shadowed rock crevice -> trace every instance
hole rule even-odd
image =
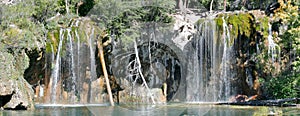
[[[4,95],[0,95],[0,108],[1,108],[7,104],[11,99],[12,97],[15,93],[15,91],[12,92],[12,93]]]

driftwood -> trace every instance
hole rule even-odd
[[[287,98],[285,99],[269,100],[253,100],[249,101],[237,102],[224,102],[216,104],[218,105],[233,105],[250,106],[277,106],[281,107],[296,106],[297,101],[299,104],[300,98]]]

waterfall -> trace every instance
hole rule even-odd
[[[98,103],[103,103],[104,98],[102,96],[101,98],[102,90],[99,85],[100,83],[97,77],[96,61],[96,57],[95,53],[96,49],[95,46],[95,37],[94,33],[95,29],[93,28],[82,30],[78,26],[78,21],[67,28],[61,28],[57,34],[59,37],[59,43],[56,47],[53,43],[57,43],[53,40],[51,44],[52,54],[54,53],[56,54],[55,58],[52,58],[53,65],[52,68],[48,69],[51,73],[50,86],[50,103],[91,103],[89,102]],[[57,50],[55,53],[55,48],[55,46]]]
[[[220,77],[222,78],[224,85],[223,83],[224,92],[224,94],[225,92],[224,97],[228,99],[231,95],[230,96],[231,91],[231,87],[230,76],[231,73],[229,69],[231,67],[228,64],[230,55],[231,55],[229,50],[228,47],[228,42],[230,39],[230,33],[226,22],[224,18],[225,17],[222,17],[223,23],[223,44],[224,44],[222,59],[221,75]],[[222,94],[222,90],[220,90],[220,94]],[[225,100],[227,99],[222,99]]]
[[[95,55],[93,47],[93,42],[94,44],[93,40],[94,36],[94,29],[92,29],[92,32],[90,36],[89,41],[90,54],[90,58],[91,62],[90,61],[91,73],[91,79],[96,77],[96,72],[95,59]]]
[[[73,41],[70,31],[71,33],[71,29],[67,29],[67,36],[68,34],[67,39],[69,40],[70,54],[70,58],[71,60],[70,65],[71,65],[69,69],[70,69],[71,75],[71,96],[72,94],[71,98],[71,101],[75,101],[76,97],[75,99],[76,87],[76,81],[75,66],[74,55],[73,51],[74,53],[73,46]]]
[[[187,66],[186,95],[186,100],[189,102],[212,102],[228,100],[232,93],[232,85],[230,81],[232,77],[230,69],[231,52],[231,48],[227,42],[230,38],[228,27],[224,19],[223,20],[223,33],[220,35],[215,22],[213,19],[207,19],[202,22],[198,27],[198,31],[195,37],[194,36],[193,44],[188,46],[185,52],[188,56]]]
[[[77,74],[79,78],[81,75],[81,71],[79,70],[82,70],[78,67],[82,64],[80,64],[81,62],[80,58],[80,54],[81,48],[80,50],[81,44],[81,42],[79,41],[81,41],[77,30],[75,30],[75,35],[77,42],[77,63],[76,61],[77,67]],[[75,24],[76,27],[80,26],[79,25],[79,21],[76,21]]]
[[[269,31],[268,40],[268,55],[271,55],[272,64],[273,63],[276,61],[275,58],[277,53],[276,52],[276,47],[278,47],[278,45],[274,42],[272,34],[272,25],[271,24],[267,24],[269,25],[268,33]],[[278,55],[280,53],[278,49]]]
[[[52,73],[52,77],[53,81],[52,80],[51,95],[51,103],[56,103],[56,99],[57,93],[56,95],[58,81],[60,74],[59,76],[60,66],[60,52],[62,47],[62,43],[64,38],[63,35],[64,37],[64,30],[62,29],[60,29],[59,36],[59,43],[58,48],[56,53],[57,53],[55,61],[54,68]]]
[[[269,31],[268,40],[268,54],[270,55],[271,54],[272,59],[272,63],[274,60],[274,54],[276,47],[275,49],[276,45],[273,39],[272,34],[272,29],[271,24],[267,24],[269,25],[268,33]]]
[[[96,78],[96,67],[95,62],[96,64],[95,59],[95,55],[93,47],[94,43],[93,45],[94,41],[93,43],[94,33],[94,29],[93,27],[92,32],[90,36],[89,40],[88,44],[89,42],[90,57],[90,74],[91,72],[89,79],[89,84],[91,84],[92,80]],[[92,91],[89,91],[89,95],[93,94],[92,93]],[[90,102],[90,97],[88,97],[88,102]]]

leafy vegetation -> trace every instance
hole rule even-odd
[[[300,59],[299,55],[300,51],[300,18],[298,9],[299,1],[297,2],[294,0],[278,0],[281,6],[279,9],[277,9],[272,19],[273,23],[278,22],[282,25],[281,26],[285,28],[285,30],[281,30],[283,34],[278,36],[278,40],[280,40],[278,43],[282,50],[282,55],[281,55],[283,70],[281,74],[280,74],[276,77],[271,78],[268,82],[268,89],[271,94],[276,98],[299,97],[300,97]]]
[[[160,7],[152,6],[145,6],[143,7],[142,7],[134,9],[126,10],[118,16],[113,19],[109,24],[108,27],[109,31],[113,31],[117,36],[119,36],[123,34],[125,29],[127,29],[134,25],[137,25],[133,23],[146,22],[154,22],[171,23],[172,21],[172,17],[167,15],[173,11]]]
[[[213,10],[223,10],[224,8],[224,2],[226,2],[226,8],[227,12],[229,9],[230,11],[237,10],[248,10],[261,9],[265,9],[271,2],[272,1],[264,0],[214,0],[212,6],[213,4]],[[189,0],[189,6],[191,7],[195,7],[203,5],[208,11],[210,9],[211,1],[213,0]]]

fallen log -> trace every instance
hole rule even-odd
[[[98,43],[98,47],[99,51],[98,52],[100,59],[102,67],[102,68],[104,75],[107,88],[107,91],[108,93],[111,106],[114,106],[114,102],[113,100],[112,93],[108,77],[108,74],[106,68],[104,57],[103,51],[103,47],[101,41],[96,42]]]
[[[300,98],[287,98],[285,99],[269,100],[253,100],[249,101],[237,102],[223,102],[216,104],[219,105],[233,105],[250,106],[275,106],[282,107],[297,106],[297,102],[298,104],[300,100]]]

